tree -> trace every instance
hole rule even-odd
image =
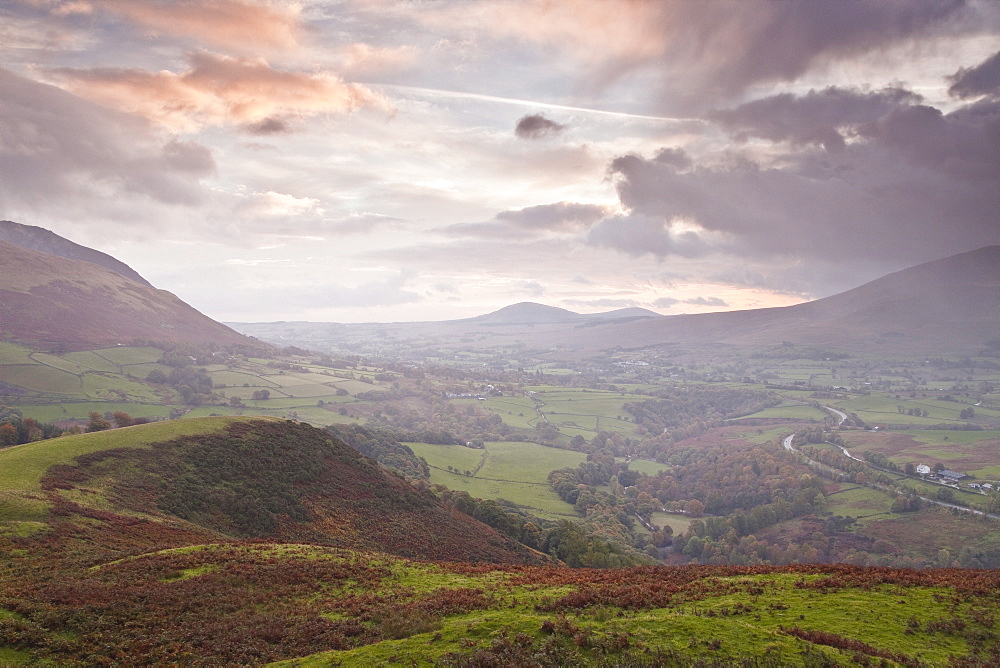
[[[96,411],[89,412],[89,422],[85,430],[88,433],[111,429],[112,426],[109,420],[105,419],[100,413]]]
[[[132,417],[127,413],[121,411],[117,411],[112,414],[113,420],[118,427],[125,427],[133,425],[134,421]]]
[[[18,438],[18,433],[16,428],[11,424],[5,423],[0,425],[0,447],[13,445],[17,444]]]
[[[155,369],[150,371],[146,378],[148,382],[157,383],[166,383],[168,380],[167,376],[159,369]]]
[[[270,396],[270,392],[266,389],[261,389],[263,390],[258,390],[253,393],[252,398],[255,400],[267,400]]]

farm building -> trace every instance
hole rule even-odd
[[[943,469],[937,472],[938,478],[950,482],[956,482],[965,478],[969,477],[968,475],[946,469]]]
[[[927,475],[931,473],[931,469],[928,465],[922,464],[918,464],[915,468],[916,473],[920,475]]]

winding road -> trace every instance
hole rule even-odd
[[[943,507],[960,510],[978,515],[982,515],[995,520],[1000,520],[1000,515],[989,513],[959,505],[917,495],[922,500]],[[789,451],[805,455],[793,447],[793,441],[796,433],[793,433],[783,439],[783,447]],[[834,444],[842,451],[844,455],[853,460],[871,465],[871,464],[851,455],[847,449],[842,446]],[[808,458],[806,458],[810,465],[818,465],[818,463]],[[846,419],[846,415],[834,409],[829,409],[841,415]],[[871,467],[877,470],[883,470],[876,467]],[[888,473],[894,473],[896,472],[884,471]]]

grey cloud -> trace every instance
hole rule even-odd
[[[679,148],[667,147],[659,150],[655,155],[653,159],[655,162],[670,166],[678,170],[685,170],[690,168],[693,164],[692,160],[683,149]]]
[[[606,212],[605,208],[597,205],[573,203],[569,202],[533,206],[518,210],[509,210],[498,213],[495,217],[498,221],[508,222],[523,228],[564,230],[588,227],[602,218]]]
[[[673,306],[680,302],[680,300],[674,298],[666,297],[662,297],[657,299],[652,303],[655,308],[668,308]]]
[[[660,3],[656,12],[645,11],[652,5],[640,4],[637,10],[640,17],[652,23],[644,28],[643,48],[620,50],[592,69],[591,84],[602,87],[637,70],[654,69],[660,72],[662,103],[666,108],[695,109],[733,99],[755,84],[795,80],[813,67],[883,49],[894,44],[948,32],[976,30],[975,7],[965,0],[945,0],[938,2],[915,2],[884,0],[821,1],[803,0],[763,2],[682,2]],[[654,39],[663,46],[653,49]]]
[[[558,123],[547,118],[540,114],[535,114],[531,115],[526,115],[519,120],[515,128],[515,133],[519,138],[526,139],[539,139],[558,134],[564,130],[566,126]]]
[[[634,256],[649,254],[660,258],[672,255],[687,257],[698,257],[709,251],[711,247],[694,232],[689,231],[676,234],[672,233],[668,225],[669,218],[657,215],[644,215],[640,212],[627,215],[617,215],[603,220],[592,228],[586,238],[587,243],[598,246],[613,248]]]
[[[529,281],[522,286],[522,290],[535,296],[542,296],[546,292],[547,288],[537,281]]]
[[[210,151],[197,143],[173,140],[160,136],[144,122],[85,101],[54,87],[24,79],[7,70],[0,69],[0,136],[0,199],[11,205],[31,205],[55,201],[64,206],[78,206],[84,200],[99,202],[115,196],[137,194],[169,205],[193,205],[203,201],[206,194],[199,181],[215,172],[216,165]]]
[[[266,136],[284,134],[288,134],[292,132],[292,128],[288,121],[280,118],[270,117],[261,120],[257,122],[245,125],[243,129],[249,134],[257,136]]]
[[[885,266],[919,262],[997,242],[1000,209],[1000,101],[987,99],[946,114],[922,104],[889,105],[886,115],[855,127],[856,139],[835,153],[808,148],[772,155],[772,166],[758,164],[737,154],[732,161],[695,166],[682,173],[672,164],[629,154],[615,159],[610,168],[626,215],[607,218],[594,226],[587,238],[589,243],[615,248],[631,255],[686,256],[720,252],[766,258],[784,254],[827,259],[832,249],[842,249],[853,258],[877,259]],[[831,119],[843,113],[842,96],[820,96],[801,106],[796,99],[783,107],[790,113],[786,128],[801,127],[794,114],[811,115],[813,106],[825,100],[841,111],[827,113]],[[677,219],[697,222],[704,230],[675,235],[671,224]]]
[[[734,109],[709,112],[708,117],[743,142],[750,137],[759,137],[774,141],[789,141],[796,145],[820,144],[829,150],[844,149],[845,141],[841,130],[876,121],[894,109],[921,102],[920,96],[902,88],[891,88],[870,92],[831,87],[819,91],[813,90],[804,95],[781,94],[749,102]]]
[[[547,231],[556,232],[576,232],[587,228],[603,218],[607,212],[605,208],[597,205],[562,202],[552,204],[540,205],[517,210],[508,210],[497,213],[492,221],[454,224],[438,231],[450,237],[469,237],[503,239],[528,234],[533,235]]]
[[[966,99],[984,95],[995,95],[1000,94],[1000,52],[997,52],[979,64],[973,67],[961,69],[948,79],[952,82],[948,93],[955,97]]]
[[[725,307],[729,306],[728,302],[716,297],[700,297],[687,299],[682,302],[686,304],[704,306]]]

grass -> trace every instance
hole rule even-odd
[[[0,378],[4,383],[17,386],[37,392],[68,395],[73,396],[80,396],[84,394],[80,378],[73,374],[65,371],[39,364],[38,363],[0,366]]]
[[[33,363],[30,357],[31,349],[11,342],[0,342],[0,365],[27,364]]]
[[[651,523],[663,527],[670,526],[675,536],[686,531],[688,527],[693,520],[689,516],[681,514],[664,512],[654,512],[651,517]]]
[[[548,473],[559,468],[575,467],[586,460],[586,455],[578,452],[545,447],[534,443],[520,442],[489,442],[485,444],[487,455],[485,464],[476,477],[506,481],[526,482],[548,485]]]
[[[231,419],[207,418],[198,420],[178,420],[155,423],[35,442],[0,450],[0,491],[36,492],[40,490],[40,480],[46,470],[55,464],[70,464],[76,456],[102,450],[125,447],[137,448],[187,435],[220,431],[230,424]]]
[[[478,467],[486,451],[454,445],[445,445],[408,442],[404,444],[411,448],[415,454],[425,459],[430,466],[446,471],[450,468],[463,472],[467,470],[472,471]]]
[[[827,511],[835,515],[858,518],[859,524],[863,525],[874,516],[881,516],[889,512],[894,499],[887,494],[865,487],[858,486],[834,493],[827,496]]]
[[[42,405],[13,403],[12,406],[21,410],[24,416],[33,418],[42,422],[51,422],[59,420],[78,419],[87,419],[90,412],[95,411],[102,413],[120,411],[125,412],[134,417],[165,418],[169,416],[172,407],[167,405],[148,403],[81,401]]]
[[[798,585],[819,579],[809,574],[777,574],[704,578],[711,585],[731,585],[732,592],[701,597],[692,602],[628,611],[609,606],[568,610],[560,615],[538,610],[545,602],[565,594],[566,587],[514,585],[498,580],[494,574],[465,577],[460,584],[420,566],[393,567],[393,578],[382,582],[382,589],[427,579],[441,586],[478,588],[491,592],[495,603],[487,610],[479,610],[443,617],[434,629],[405,638],[380,642],[348,650],[329,652],[271,664],[292,667],[395,665],[433,665],[452,653],[467,655],[519,634],[522,643],[538,646],[565,638],[575,665],[597,665],[602,655],[589,648],[617,635],[626,636],[630,647],[674,652],[675,660],[692,663],[699,659],[729,666],[748,656],[767,659],[775,665],[857,665],[855,652],[809,643],[781,630],[792,626],[808,631],[821,631],[861,642],[885,652],[904,655],[928,665],[945,665],[970,651],[964,638],[926,630],[934,622],[963,615],[951,608],[948,588],[884,585],[869,589],[845,587],[822,591]],[[543,632],[545,622],[554,625],[554,632]]]
[[[418,443],[406,443],[414,452],[425,459],[431,467],[430,483],[444,485],[451,489],[465,491],[475,497],[489,499],[505,499],[524,507],[534,514],[547,519],[555,519],[576,516],[573,507],[559,498],[548,484],[547,476],[553,469],[575,467],[587,457],[582,453],[552,448],[524,442],[487,442],[483,450],[454,445],[442,445]],[[474,476],[465,476],[465,471],[474,472]]]

